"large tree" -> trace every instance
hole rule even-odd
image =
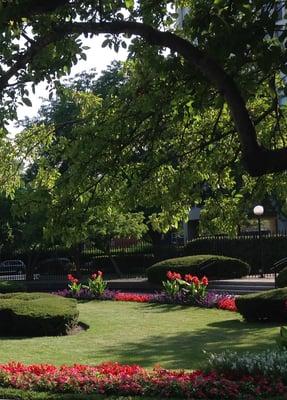
[[[273,172],[285,171],[287,167],[287,149],[284,143],[273,141],[267,144],[262,142],[257,134],[256,123],[271,112],[276,112],[276,117],[280,125],[280,116],[277,91],[274,85],[276,74],[286,71],[286,50],[284,46],[286,35],[285,26],[277,26],[278,14],[284,2],[275,1],[259,0],[248,2],[241,0],[234,2],[227,0],[198,0],[158,1],[144,0],[137,2],[130,0],[53,0],[48,3],[43,0],[1,1],[0,24],[0,42],[1,54],[0,89],[2,96],[2,121],[13,116],[17,94],[21,95],[24,103],[29,104],[27,82],[37,83],[45,77],[49,82],[70,71],[71,66],[81,57],[85,59],[84,48],[79,38],[81,34],[87,35],[108,34],[104,44],[112,46],[117,49],[119,45],[125,46],[123,34],[139,37],[150,45],[155,46],[158,53],[164,48],[170,49],[174,61],[185,64],[189,72],[186,77],[192,88],[190,92],[194,102],[204,97],[222,98],[229,108],[240,142],[242,158],[245,167],[251,175],[258,176]],[[262,112],[262,116],[254,119],[248,103],[254,97],[258,84],[268,82],[268,86],[273,93],[272,100]],[[181,27],[177,23],[176,7],[188,7],[188,12]],[[133,53],[141,55],[141,40],[136,40],[131,49]],[[208,81],[209,85],[198,83]]]
[[[97,234],[108,237],[112,235],[143,233],[145,224],[160,232],[176,227],[179,221],[185,219],[191,204],[204,205],[205,220],[209,231],[236,231],[236,226],[246,219],[253,204],[271,195],[285,203],[286,173],[266,175],[260,178],[251,178],[244,170],[240,161],[240,143],[227,108],[221,97],[214,90],[209,91],[204,78],[195,83],[189,81],[190,73],[188,67],[172,56],[165,56],[140,43],[136,53],[141,52],[142,56],[130,60],[122,66],[113,67],[96,81],[93,74],[83,74],[66,86],[58,86],[58,98],[42,108],[40,116],[17,137],[15,149],[21,154],[29,154],[34,166],[30,175],[30,184],[41,193],[47,193],[41,198],[49,208],[48,231],[68,241],[82,240]],[[267,145],[286,140],[286,126],[285,109],[280,110],[279,126],[276,112],[268,106],[275,95],[268,82],[262,82],[248,102],[261,142]],[[202,96],[193,96],[193,90],[202,92]],[[279,77],[276,86],[280,85]]]

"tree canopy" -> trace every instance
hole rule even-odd
[[[189,207],[194,204],[205,204],[204,211],[209,230],[232,229],[245,218],[252,203],[267,196],[276,197],[286,208],[286,108],[281,102],[285,94],[286,50],[286,29],[277,22],[285,2],[270,1],[186,0],[171,1],[59,0],[49,1],[20,0],[0,2],[0,90],[1,100],[0,117],[3,128],[0,139],[1,162],[0,167],[1,188],[12,196],[20,182],[18,171],[25,170],[25,190],[18,189],[14,208],[26,222],[40,215],[47,234],[65,238],[66,242],[74,243],[92,235],[143,235],[148,225],[159,231],[165,231],[186,217]],[[58,80],[70,72],[71,66],[86,57],[82,34],[89,36],[104,34],[103,45],[118,50],[119,46],[126,47],[129,37],[129,57],[124,66],[116,66],[96,80],[91,72],[65,87]],[[58,99],[42,109],[42,115],[12,141],[5,134],[5,122],[14,118],[18,102],[30,105],[29,92],[42,80],[47,80],[48,90],[57,87]],[[180,7],[185,7],[185,17],[179,22]]]
[[[3,107],[1,109],[2,120],[13,117],[18,93],[26,104],[30,103],[27,82],[37,83],[44,79],[51,81],[68,72],[73,64],[80,58],[85,58],[85,50],[79,35],[87,35],[107,34],[104,45],[112,46],[117,50],[120,45],[125,46],[124,38],[121,34],[140,38],[150,45],[155,46],[157,52],[164,48],[169,49],[174,59],[187,65],[189,72],[188,82],[195,82],[195,94],[197,98],[201,90],[207,90],[206,97],[213,87],[214,96],[220,96],[228,106],[240,141],[242,157],[245,167],[251,175],[258,176],[272,172],[284,171],[287,167],[286,146],[276,143],[269,147],[261,142],[248,103],[259,83],[266,82],[274,82],[274,75],[286,72],[285,26],[278,25],[278,16],[285,2],[259,0],[248,2],[241,0],[234,2],[227,0],[198,0],[156,1],[144,0],[137,2],[130,0],[53,0],[48,3],[43,0],[9,0],[1,1],[0,30],[1,63],[0,72],[0,89]],[[178,19],[177,9],[185,6],[188,10],[182,25],[177,23]],[[276,93],[273,100],[263,112],[267,112],[270,107],[275,111]],[[136,52],[141,40],[135,40],[136,45],[130,48],[131,53]],[[198,81],[208,81],[204,89],[198,86]]]

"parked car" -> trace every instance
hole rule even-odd
[[[61,257],[54,257],[56,258],[51,258],[45,259],[39,262],[38,266],[35,269],[35,273],[40,274],[58,274],[62,275],[63,274],[67,274],[75,270],[75,265],[69,258]]]
[[[0,263],[0,274],[4,274],[6,275],[13,274],[25,274],[26,272],[26,267],[25,263],[21,260],[5,260]]]

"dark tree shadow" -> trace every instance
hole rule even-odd
[[[226,350],[241,351],[260,351],[272,347],[276,347],[274,336],[262,335],[258,328],[271,328],[279,325],[248,323],[236,319],[232,320],[208,324],[203,330],[187,331],[183,331],[171,336],[166,331],[166,335],[158,335],[150,336],[143,340],[139,341],[135,340],[124,344],[119,348],[111,343],[105,348],[95,352],[104,358],[106,354],[113,355],[113,359],[123,363],[132,363],[139,364],[145,367],[158,364],[162,365],[166,368],[177,369],[198,369],[207,359],[207,353],[219,353]],[[89,357],[93,359],[93,353]],[[249,339],[245,341],[247,335]]]

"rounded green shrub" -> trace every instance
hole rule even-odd
[[[9,293],[7,294],[0,294],[0,335],[25,336],[45,336],[62,335],[67,334],[72,327],[77,323],[78,315],[77,304],[76,300],[46,293]]]
[[[250,266],[246,263],[238,259],[223,256],[211,255],[198,255],[194,256],[188,256],[164,260],[153,265],[146,270],[148,280],[153,283],[160,283],[166,279],[166,274],[169,270],[183,274],[190,274],[200,276],[198,277],[206,276],[211,279],[218,279],[239,278],[248,274],[250,270]]]
[[[243,317],[247,321],[268,321],[278,322],[287,321],[287,310],[286,306],[287,296],[287,288],[278,289],[270,290],[258,293],[254,293],[246,295],[242,295],[236,298],[235,302],[238,310]]]
[[[276,287],[280,288],[287,287],[287,266],[280,271],[275,280],[275,283]]]

